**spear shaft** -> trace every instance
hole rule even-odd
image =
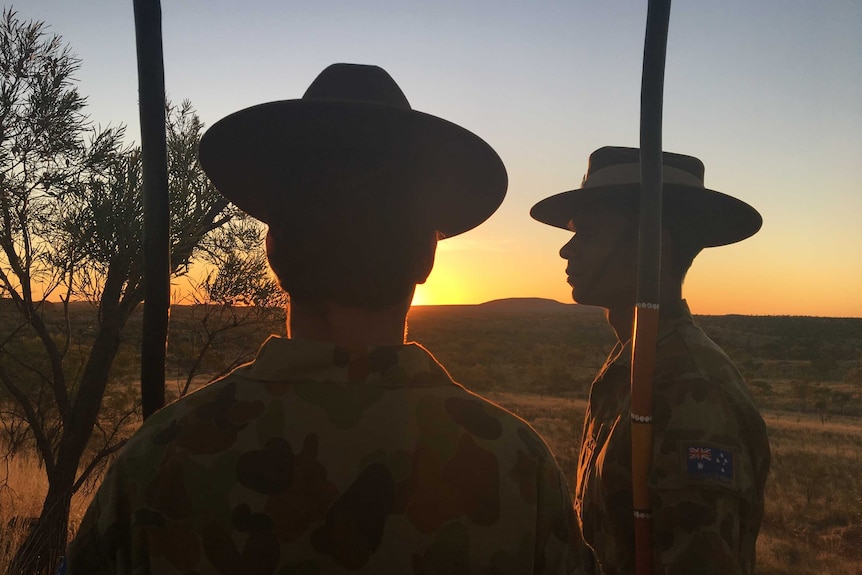
[[[662,178],[662,120],[664,75],[671,0],[650,0],[648,6],[642,77],[640,139],[641,201],[640,209],[637,300],[634,312],[631,385],[632,475],[635,539],[635,563],[637,575],[653,574],[652,531],[652,515],[648,477],[651,463],[653,442],[652,409],[653,377],[659,314],[661,258]]]
[[[143,241],[145,302],[143,313],[141,356],[141,396],[143,417],[146,418],[165,404],[165,368],[170,286],[169,217],[165,113],[165,91],[160,0],[134,0],[134,8],[139,90],[139,105],[143,175]]]

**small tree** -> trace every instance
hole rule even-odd
[[[191,289],[184,301],[189,308],[187,325],[174,324],[169,342],[169,354],[177,364],[177,372],[183,375],[184,381],[176,391],[180,397],[189,391],[196,376],[204,374],[212,381],[253,358],[261,342],[260,331],[284,333],[287,296],[270,274],[265,254],[261,247],[263,243],[263,228],[248,217],[238,217],[207,237],[201,244],[200,260],[206,267],[205,278]]]
[[[100,419],[100,411],[127,322],[142,301],[141,204],[141,165],[139,149],[122,149],[122,129],[94,130],[84,113],[85,102],[72,83],[79,62],[57,36],[47,36],[43,22],[21,22],[11,10],[5,10],[0,25],[0,296],[13,303],[0,330],[0,388],[6,391],[4,420],[26,422],[27,438],[43,462],[50,486],[38,521],[9,566],[11,574],[50,572],[65,546],[71,496],[121,443],[126,418]],[[178,107],[169,106],[168,125],[169,192],[171,199],[171,258],[173,275],[186,274],[207,237],[238,214],[214,189],[196,162],[196,152],[203,126],[187,101]],[[92,301],[98,319],[91,333],[72,318],[74,300]],[[59,315],[46,313],[51,306],[59,306]]]

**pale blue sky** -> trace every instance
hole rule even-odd
[[[430,301],[472,303],[507,296],[542,296],[568,301],[562,262],[555,254],[568,236],[532,221],[526,213],[542,197],[579,186],[590,152],[603,145],[637,145],[641,63],[646,1],[624,0],[565,2],[317,2],[176,0],[162,1],[167,91],[173,100],[190,99],[207,125],[237,109],[269,100],[298,98],[324,66],[334,62],[372,63],[384,67],[400,85],[414,108],[463,125],[488,141],[504,159],[510,175],[509,195],[497,215],[475,231],[442,244],[437,267],[423,296]],[[732,0],[700,2],[678,0],[672,7],[665,93],[665,149],[695,155],[705,162],[707,187],[740,197],[760,210],[766,223],[759,235],[738,245],[707,251],[697,259],[685,289],[695,312],[833,315],[862,316],[862,2],[855,0]],[[137,90],[132,3],[115,0],[29,0],[13,5],[21,18],[45,20],[81,57],[80,89],[89,99],[91,117],[100,124],[128,123],[130,138],[137,139]]]

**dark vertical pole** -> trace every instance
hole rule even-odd
[[[662,177],[662,120],[664,75],[671,0],[649,0],[644,49],[641,98],[640,155],[641,183],[637,300],[634,312],[631,388],[632,458],[632,474],[635,538],[635,562],[637,575],[653,574],[652,531],[652,515],[648,477],[651,464],[653,439],[652,414],[653,377],[659,313],[661,257]]]
[[[145,419],[165,404],[165,366],[170,286],[169,215],[165,113],[165,95],[160,0],[134,0],[134,9],[137,53],[144,194],[143,202],[144,222],[143,240],[145,303],[143,311],[141,386],[142,410]]]

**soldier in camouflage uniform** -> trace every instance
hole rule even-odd
[[[135,573],[183,574],[446,573],[580,573],[583,546],[566,482],[545,443],[523,420],[456,384],[432,355],[418,344],[405,344],[405,318],[414,290],[430,274],[437,240],[474,228],[492,214],[503,199],[508,179],[497,153],[474,134],[438,118],[412,111],[397,85],[382,68],[336,64],[324,70],[301,99],[266,104],[240,111],[218,122],[205,134],[200,146],[200,162],[222,194],[245,211],[268,224],[267,254],[279,280],[291,297],[288,338],[270,337],[250,364],[162,409],[143,424],[110,468],[68,552],[68,574]]]
[[[665,152],[660,316],[654,377],[654,445],[649,479],[653,517],[654,574],[752,574],[755,562],[755,543],[763,515],[763,492],[770,459],[766,428],[739,372],[725,354],[694,322],[681,292],[683,279],[692,261],[702,248],[738,242],[757,232],[763,222],[755,210],[740,200],[703,188],[704,165],[697,158]],[[639,181],[639,149],[607,147],[592,153],[582,188],[547,198],[532,208],[531,216],[544,223],[572,231],[576,234],[559,252],[568,262],[567,273],[575,302],[603,307],[619,341],[591,387],[583,434],[574,502],[584,538],[595,554],[591,573],[609,575],[634,574],[634,537],[631,471],[630,376],[632,322],[636,288]]]

